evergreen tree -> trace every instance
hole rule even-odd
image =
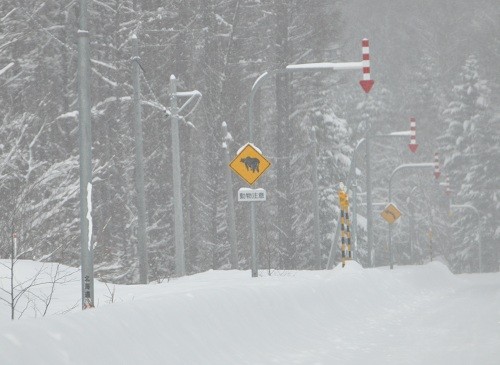
[[[446,151],[445,166],[450,176],[453,187],[457,194],[455,201],[475,206],[480,212],[480,226],[478,227],[474,217],[468,212],[454,215],[459,219],[455,222],[457,243],[453,263],[456,271],[477,271],[478,266],[476,229],[480,229],[482,237],[493,237],[495,228],[494,216],[497,209],[495,205],[495,186],[498,186],[498,170],[496,166],[499,156],[499,137],[494,125],[495,121],[490,104],[490,90],[485,79],[481,78],[479,64],[475,56],[471,55],[466,61],[459,78],[459,83],[453,87],[453,98],[443,113],[447,127],[444,135],[440,138],[442,149]],[[497,264],[497,249],[494,244],[483,242],[483,247],[484,258],[492,258],[484,263],[486,268],[493,269]]]

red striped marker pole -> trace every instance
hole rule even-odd
[[[435,166],[434,167],[434,175],[436,179],[440,179],[439,178],[441,174],[440,170],[439,153],[437,152],[435,152],[434,159]]]
[[[410,142],[409,147],[412,152],[415,153],[418,147],[418,145],[416,142],[416,121],[414,117],[411,117],[410,120]]]
[[[369,93],[374,83],[371,79],[370,72],[370,63],[369,46],[369,42],[367,38],[362,39],[362,62],[363,78],[360,82],[361,86],[365,92],[365,93]]]

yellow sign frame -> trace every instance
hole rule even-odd
[[[394,204],[391,203],[390,202],[380,214],[390,225],[400,218],[402,214],[399,210]]]
[[[248,143],[240,149],[240,151],[237,155],[231,162],[229,166],[237,175],[250,185],[253,185],[264,173],[271,165],[271,164],[262,154],[257,148],[250,143]]]

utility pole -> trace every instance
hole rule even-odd
[[[140,60],[138,48],[138,39],[135,33],[132,37],[133,55],[132,59],[133,63],[133,78],[134,100],[134,114],[135,118],[134,122],[135,144],[135,183],[137,194],[138,224],[138,243],[139,265],[139,279],[141,284],[148,284],[148,259],[146,225],[146,211],[145,194],[144,177],[143,154],[143,147],[142,114],[140,94]]]
[[[318,271],[322,268],[321,261],[321,252],[319,212],[319,195],[317,163],[317,157],[318,145],[317,141],[315,128],[313,127],[310,132],[310,136],[312,151],[312,158],[313,180],[313,195],[314,217],[314,245],[315,267]]]
[[[91,128],[90,74],[90,46],[89,42],[87,0],[80,0],[80,13],[78,35],[78,92],[79,114],[79,143],[80,155],[79,159],[80,173],[80,225],[82,288],[82,309],[90,308],[94,306],[94,279],[93,256],[93,244],[91,240],[92,234],[92,218],[91,214],[92,206],[91,198],[92,190],[92,158],[91,147],[92,143]]]
[[[175,275],[179,277],[185,275],[184,231],[183,224],[182,199],[181,182],[180,155],[179,130],[178,122],[181,117],[180,114],[192,101],[198,99],[198,103],[202,96],[200,92],[196,90],[187,92],[177,92],[177,81],[174,75],[170,76],[170,112],[161,103],[159,105],[165,113],[167,122],[170,118],[171,124],[172,152],[173,184],[174,206],[175,264]],[[189,97],[189,98],[179,109],[177,98]],[[188,114],[195,110],[197,103],[194,107]]]
[[[185,274],[185,263],[184,240],[183,218],[182,201],[181,180],[180,157],[179,132],[178,120],[179,120],[177,100],[177,80],[174,75],[171,75],[170,80],[170,104],[171,108],[170,112],[171,126],[172,152],[173,181],[174,199],[174,223],[175,245],[175,273],[177,277],[184,276]]]
[[[226,122],[222,123],[223,140],[222,147],[224,150],[224,157],[226,169],[226,180],[227,196],[228,206],[227,208],[229,236],[230,246],[230,260],[232,269],[238,269],[238,263],[237,240],[235,224],[235,213],[234,204],[233,189],[231,173],[229,166],[230,162],[229,149],[229,144],[232,139],[228,131]]]

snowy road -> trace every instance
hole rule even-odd
[[[344,269],[315,272],[275,272],[273,276],[251,279],[248,272],[209,272],[157,285],[120,287],[116,289],[120,302],[90,311],[73,313],[63,316],[13,322],[0,322],[0,364],[253,364],[451,364],[498,365],[500,361],[500,274],[462,275],[454,276],[440,262],[421,266],[397,267],[392,272],[386,268],[363,269],[354,262]]]

